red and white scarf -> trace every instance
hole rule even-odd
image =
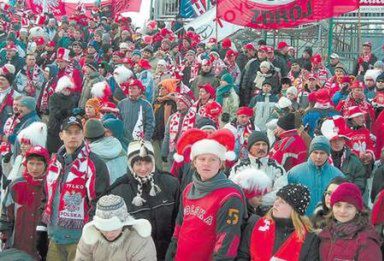
[[[38,65],[35,64],[32,70],[27,68],[27,67],[24,68],[27,79],[27,85],[24,89],[28,96],[30,96],[34,97],[36,93],[36,86],[37,86],[42,83],[40,81],[39,75],[41,72],[41,70]]]
[[[169,135],[170,133],[169,150],[170,152],[174,152],[177,141],[178,138],[186,131],[194,127],[196,119],[196,107],[192,106],[189,110],[183,119],[182,118],[182,114],[179,112],[174,113],[170,118]],[[182,119],[182,122],[180,123],[181,119]]]
[[[10,136],[9,135],[13,134],[15,128],[21,121],[21,119],[17,116],[19,115],[13,115],[13,116],[8,118],[5,123],[3,129],[4,135]],[[1,155],[5,155],[11,151],[11,144],[8,142],[6,142],[2,141],[0,147],[0,151]]]
[[[274,245],[275,237],[275,229],[276,225],[273,219],[261,218],[256,224],[252,232],[250,246],[251,260],[254,261],[279,260],[299,260],[301,250],[303,244],[303,240],[300,240],[298,233],[295,231],[290,235],[274,254],[272,253]]]
[[[51,224],[51,216],[53,212],[53,202],[57,189],[60,189],[58,212],[58,225],[68,229],[80,229],[88,222],[89,218],[88,214],[90,206],[90,201],[96,198],[95,183],[96,170],[94,164],[89,158],[90,149],[86,144],[80,151],[77,157],[73,162],[65,181],[61,180],[64,170],[62,165],[57,159],[57,155],[53,156],[51,163],[48,167],[46,179],[47,204],[42,217],[43,222],[47,224]]]

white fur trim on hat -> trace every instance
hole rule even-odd
[[[176,152],[173,156],[173,159],[178,163],[185,161],[184,160],[184,156],[177,153]]]
[[[70,89],[74,89],[75,86],[73,80],[69,77],[65,75],[66,76],[63,76],[58,80],[55,91],[56,93],[60,93],[62,91],[67,88]]]
[[[234,183],[238,185],[245,191],[249,193],[254,192],[258,192],[261,194],[265,194],[272,189],[272,181],[270,177],[263,171],[259,170],[254,167],[247,166],[242,168],[230,175],[229,179],[233,181]]]
[[[298,92],[297,88],[294,86],[292,86],[288,88],[286,92],[287,94],[290,93],[294,95],[295,96],[297,96]]]
[[[292,105],[292,101],[286,97],[282,96],[284,97],[281,97],[276,105],[277,108],[282,109],[286,108]]]
[[[133,75],[132,71],[125,67],[126,66],[120,65],[114,70],[113,75],[114,78],[118,84],[121,84],[128,81]]]
[[[369,78],[373,79],[376,82],[377,77],[381,74],[381,70],[377,69],[370,69],[369,71],[368,69],[364,75],[364,81],[365,81]]]
[[[93,85],[91,89],[91,93],[93,97],[98,98],[107,98],[106,95],[106,91],[108,87],[109,89],[108,83],[104,81],[103,81],[93,84]]]
[[[190,157],[192,161],[196,156],[204,154],[213,154],[220,158],[220,160],[225,161],[226,159],[226,148],[218,142],[212,139],[204,139],[198,141],[192,145]]]
[[[20,131],[20,132],[17,137],[19,141],[24,138],[30,140],[32,146],[37,146],[37,145],[41,146],[45,148],[46,147],[47,137],[47,126],[45,123],[41,122],[33,122],[33,123],[24,129]]]

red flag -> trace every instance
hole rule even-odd
[[[66,14],[65,5],[62,0],[45,0],[46,4],[47,12],[54,14],[56,16],[61,16]],[[33,13],[38,14],[42,14],[44,10],[44,1],[42,0],[27,0],[26,3],[32,11]]]
[[[142,0],[111,0],[112,2],[113,9],[113,13],[116,14],[124,12],[140,12],[141,4]]]
[[[359,0],[217,0],[217,17],[228,22],[239,25],[259,29],[275,29],[295,27],[299,25],[316,21],[341,15],[348,12],[355,10],[359,7]]]

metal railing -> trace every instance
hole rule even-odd
[[[154,10],[154,16],[155,20],[165,20],[174,19],[175,17],[179,12],[179,0],[153,0],[155,1]]]

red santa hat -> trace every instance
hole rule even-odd
[[[322,123],[321,129],[321,133],[330,141],[334,139],[341,138],[349,139],[348,138],[347,136],[346,136],[348,128],[347,124],[345,120],[342,116],[338,115],[327,119]]]
[[[311,57],[311,62],[315,64],[320,64],[322,62],[322,58],[320,54],[316,54]]]
[[[282,41],[278,43],[277,48],[280,50],[286,47],[290,47],[289,46],[285,41]]]
[[[272,181],[270,177],[263,171],[253,167],[248,166],[240,169],[230,176],[229,179],[239,186],[240,186],[244,193],[247,199],[255,197],[264,195],[272,190]]]
[[[204,154],[213,154],[220,158],[223,161],[227,160],[232,161],[237,157],[234,152],[235,144],[235,138],[233,134],[230,130],[226,129],[222,129],[215,132],[211,134],[209,134],[202,130],[198,129],[190,129],[184,132],[178,141],[176,147],[176,153],[174,154],[174,158],[176,162],[181,162],[185,159],[183,158],[184,152],[187,148],[191,147],[190,157],[192,161],[196,156]]]
[[[253,109],[249,107],[243,106],[244,107],[239,107],[236,113],[238,115],[245,115],[249,117],[252,117],[254,112],[253,113]]]
[[[230,48],[232,44],[230,39],[228,38],[226,38],[222,40],[222,46],[225,50],[226,49]]]
[[[34,156],[39,156],[44,158],[46,165],[48,165],[50,161],[50,155],[47,149],[42,146],[33,146],[27,151],[25,156],[25,160],[23,164],[26,165],[26,161],[29,157]]]
[[[15,66],[11,64],[7,63],[8,64],[4,64],[0,69],[0,75],[7,75],[9,74],[14,75],[16,70]]]
[[[363,110],[358,106],[352,106],[347,108],[347,112],[346,115],[348,119],[349,119],[363,115],[365,115],[367,112]]]
[[[35,25],[39,26],[43,26],[45,23],[47,19],[48,18],[44,15],[37,15],[35,22]]]
[[[64,89],[68,89],[73,90],[75,87],[75,83],[74,85],[73,79],[66,75],[63,75],[58,81],[56,85],[55,92],[58,93],[62,92]]]
[[[148,70],[152,68],[152,67],[147,59],[140,59],[137,64],[139,65],[137,66],[139,66],[145,70]]]
[[[133,72],[124,66],[122,65],[116,67],[113,73],[113,76],[116,82],[120,85],[127,81],[133,76]]]
[[[214,99],[216,96],[216,91],[214,87],[209,83],[204,84],[206,85],[201,85],[200,84],[199,89],[203,89],[208,93],[210,94],[210,98]]]
[[[109,85],[106,81],[102,81],[94,84],[93,85],[91,89],[91,93],[94,98],[98,98],[102,102],[107,102],[112,95],[112,93],[111,89]]]
[[[39,146],[46,147],[47,137],[47,126],[45,123],[41,122],[33,122],[33,123],[24,129],[20,131],[20,132],[17,136],[19,143],[25,143],[29,144],[33,146]]]
[[[70,61],[70,50],[62,47],[58,48],[57,52],[57,56],[56,60],[61,61],[71,62]]]

